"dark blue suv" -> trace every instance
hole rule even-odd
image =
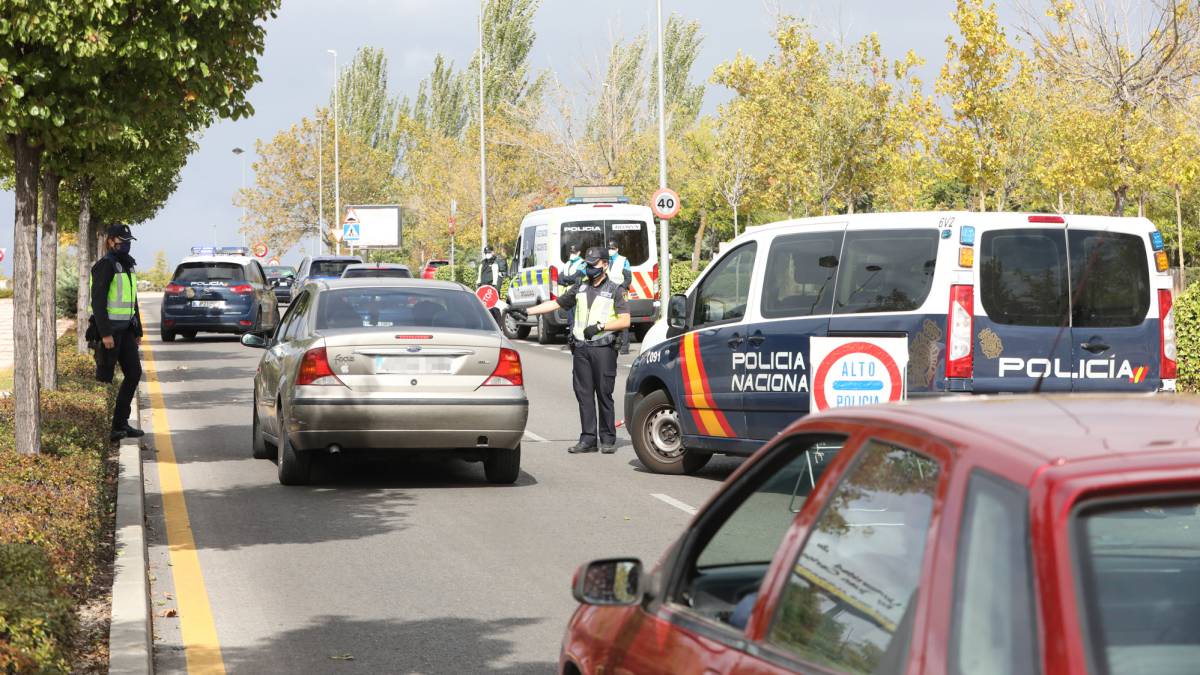
[[[231,254],[222,254],[219,249],[211,255],[195,255],[184,259],[176,269],[171,282],[165,287],[161,315],[161,335],[164,342],[172,342],[177,334],[191,340],[200,332],[241,334],[273,331],[279,320],[278,300],[259,262],[238,248]]]

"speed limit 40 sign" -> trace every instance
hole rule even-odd
[[[679,213],[681,206],[678,194],[669,188],[662,188],[653,194],[651,201],[651,209],[655,216],[662,220],[669,220],[674,218]]]

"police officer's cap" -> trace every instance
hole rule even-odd
[[[619,249],[619,247],[618,243],[614,238],[613,240],[609,240],[608,244],[608,248],[615,249]]]
[[[114,237],[121,239],[123,241],[136,240],[132,233],[131,228],[127,225],[112,225],[107,228],[107,237],[111,238]]]
[[[594,264],[603,259],[607,259],[606,253],[600,246],[592,246],[587,249],[584,258],[588,264]]]
[[[493,253],[493,248],[490,246],[485,246],[483,250],[484,253],[487,254]]]

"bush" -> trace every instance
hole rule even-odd
[[[1173,306],[1177,333],[1177,353],[1178,374],[1176,384],[1180,391],[1193,393],[1200,392],[1200,284],[1192,285],[1177,298]]]
[[[474,287],[476,270],[473,265],[458,262],[453,268],[453,277],[451,273],[451,266],[447,265],[437,268],[435,272],[435,279],[446,281],[456,281],[470,287]]]
[[[680,294],[685,293],[690,286],[699,275],[699,272],[692,272],[690,261],[672,261],[670,269],[671,281],[671,294]]]
[[[69,672],[67,653],[74,629],[73,610],[69,597],[61,590],[45,552],[37,546],[25,544],[0,544],[0,672],[9,673],[37,672],[42,673]]]
[[[42,391],[42,454],[34,456],[17,455],[13,446],[13,400],[0,400],[0,672],[66,672],[68,660],[64,655],[73,641],[73,603],[82,600],[97,571],[97,556],[107,519],[111,519],[113,484],[108,465],[110,412],[116,388],[95,382],[93,361],[87,356],[75,353],[75,333],[67,333],[58,343],[60,391]]]
[[[13,289],[10,287],[6,288],[0,289],[0,299],[9,299],[13,297],[14,293]]]

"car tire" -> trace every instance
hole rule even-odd
[[[554,342],[556,330],[551,324],[549,315],[543,314],[538,317],[538,343],[542,345],[547,345]]]
[[[261,429],[256,399],[253,404],[252,421],[252,455],[254,459],[271,459],[273,455],[268,447],[264,436]]]
[[[515,449],[493,449],[484,461],[485,476],[490,484],[512,484],[518,479],[520,472],[521,447],[519,443]]]
[[[635,453],[644,466],[654,473],[679,475],[692,474],[704,467],[713,454],[684,448],[682,441],[682,428],[679,422],[679,414],[667,393],[662,390],[656,390],[646,395],[639,397],[634,404],[633,423],[630,429]]]
[[[502,331],[507,338],[511,340],[520,339],[527,339],[533,327],[528,326],[522,326],[515,323],[515,319],[510,319],[509,313],[505,311],[504,320],[502,327]]]
[[[197,335],[197,331],[191,330],[186,331],[182,331],[179,333],[185,340],[190,341],[194,341]]]
[[[310,481],[312,456],[306,452],[296,450],[290,442],[284,423],[285,418],[281,407],[278,412],[280,432],[278,438],[276,458],[277,462],[278,480],[280,484],[288,486],[307,485]]]
[[[633,336],[638,343],[642,343],[653,324],[637,324],[632,329]]]
[[[161,338],[163,342],[169,343],[174,342],[176,334],[174,331],[166,330],[161,330]]]

